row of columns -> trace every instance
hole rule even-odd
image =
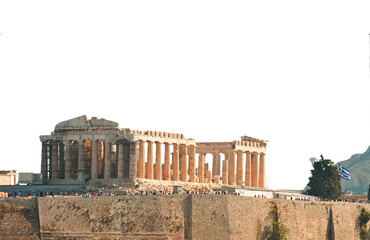
[[[139,140],[139,157],[137,165],[137,177],[142,178],[160,180],[167,180],[197,182],[204,182],[206,173],[205,164],[205,154],[199,154],[198,159],[198,173],[196,176],[196,147],[192,145],[188,146],[181,144],[173,143],[173,153],[170,152],[170,143],[164,143],[151,141]],[[221,166],[222,168],[222,180],[223,184],[243,186],[264,187],[265,157],[265,153],[235,151],[235,150],[225,154],[225,159],[221,165],[220,153],[213,153],[212,176],[214,182],[217,177],[221,177]],[[246,154],[245,169],[245,180],[243,184],[244,175],[243,170],[243,154]],[[164,163],[162,166],[162,144],[164,144]],[[172,179],[171,176],[171,154],[172,156]],[[155,157],[154,154],[154,144],[155,146]],[[147,152],[145,147],[147,142]]]
[[[139,157],[137,167],[137,178],[143,178],[161,180],[171,180],[171,156],[172,154],[172,180],[177,181],[188,181],[188,173],[189,175],[189,181],[195,182],[196,178],[195,169],[195,146],[186,146],[185,144],[181,144],[173,143],[173,150],[171,155],[170,149],[171,144],[164,142],[164,163],[162,168],[162,143],[158,142],[139,140]],[[155,145],[155,164],[154,161],[154,143]],[[145,143],[147,143],[147,152],[145,147]],[[188,164],[188,160],[187,156],[189,156],[189,167]]]
[[[90,178],[94,180],[98,179],[98,143],[102,142],[104,151],[104,155],[100,156],[102,162],[104,162],[104,179],[111,179],[112,163],[112,145],[116,144],[114,142],[99,140],[91,140],[91,159],[85,159],[85,140],[70,140],[63,142],[42,142],[42,157],[41,170],[43,175],[43,179],[51,179],[53,180],[62,178],[67,179],[72,179],[72,173],[71,144],[72,141],[78,141],[78,151],[77,156],[78,160],[77,169],[77,179],[82,180]],[[117,164],[117,179],[127,178],[128,172],[124,170],[129,166],[128,162],[125,166],[124,154],[129,162],[130,146],[121,143],[116,145],[116,152],[118,152],[116,156]],[[86,175],[85,161],[91,161],[90,171],[88,175]],[[64,170],[58,162],[62,160],[64,161]],[[51,146],[51,153],[48,154],[48,145]],[[61,159],[61,151],[63,151],[62,155],[63,159]],[[61,144],[63,145],[63,149],[61,149]]]
[[[225,159],[222,163],[222,183],[228,185],[248,186],[255,187],[264,187],[265,158],[265,153],[250,152],[248,151],[244,152],[240,150],[236,151],[234,150],[223,154],[225,154]],[[221,177],[220,173],[221,169],[220,153],[212,153],[213,157],[213,161],[212,174],[213,180],[219,176]],[[199,156],[201,159],[205,159],[205,155],[204,153]],[[246,154],[245,163],[244,165],[243,163],[244,159],[243,155]],[[203,172],[203,165],[198,165],[200,170],[201,168]],[[243,174],[243,165],[245,166],[245,171]]]

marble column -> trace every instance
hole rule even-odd
[[[104,180],[107,180],[111,178],[111,145],[112,143],[106,140],[105,141],[105,147],[104,158],[105,162],[104,167]]]
[[[228,185],[228,160],[224,159],[226,160],[223,160],[222,175],[222,184],[227,185]]]
[[[199,154],[198,157],[198,175],[199,183],[203,183],[204,181],[204,164],[205,154]]]
[[[229,180],[228,184],[231,185],[235,185],[235,151],[230,151],[228,155],[229,159]]]
[[[165,153],[164,157],[165,157],[164,163],[163,176],[163,180],[170,180],[170,155],[171,157],[170,150],[170,144],[166,142],[165,144],[164,142],[165,148]]]
[[[84,142],[85,144],[84,140],[80,140],[78,146],[78,180],[80,181],[84,180],[84,153],[85,149]]]
[[[251,166],[251,186],[253,187],[257,187],[258,185],[258,153],[254,152],[252,153]]]
[[[195,166],[195,160],[196,150],[195,146],[191,146],[193,145],[189,146],[189,180],[190,182],[194,182],[196,181]]]
[[[179,181],[179,144],[175,143],[173,145],[172,161],[172,165],[173,179],[175,181]]]
[[[71,141],[67,140],[65,144],[65,156],[64,154],[65,162],[65,179],[71,179],[71,144],[70,146]]]
[[[215,176],[220,176],[220,169],[221,165],[220,160],[220,153],[215,153],[211,154],[213,155],[213,161],[212,168],[213,178],[215,178]]]
[[[47,162],[47,145],[48,145],[46,141],[45,141],[43,142],[42,143],[41,163],[41,170],[42,178],[43,180],[47,180],[48,179],[48,175],[47,170],[48,169]]]
[[[264,181],[265,165],[265,155],[264,153],[260,153],[259,166],[259,172],[258,187],[264,187]]]
[[[183,144],[182,143],[180,148],[181,150],[181,157],[180,161],[181,167],[181,181],[182,181],[186,182],[187,180],[188,175],[187,172],[188,171],[187,166],[187,146]]]
[[[154,175],[154,179],[158,180],[162,180],[162,156],[161,145],[163,145],[159,142],[156,142],[156,159]]]
[[[122,144],[117,144],[118,152],[118,179],[123,179],[124,175],[124,153],[123,149],[124,145],[121,143]]]
[[[57,156],[58,148],[58,143],[54,142],[52,144],[52,148],[51,165],[51,179],[55,179],[54,180],[58,178],[58,154]]]
[[[207,183],[211,183],[212,181],[212,171],[206,171],[206,181]]]
[[[139,158],[137,168],[137,177],[140,178],[144,178],[145,176],[145,142],[143,140],[139,140]]]
[[[246,154],[246,159],[245,176],[245,186],[251,186],[251,159],[252,155],[251,152],[247,151]]]
[[[91,179],[95,180],[98,179],[98,140],[91,140],[91,145],[92,143],[91,150],[92,155],[91,158]]]
[[[137,164],[139,157],[139,143],[136,141],[130,144],[129,143],[128,151],[129,149],[128,156],[129,164],[128,169],[129,167],[128,171],[130,180],[132,181],[136,178],[137,174]],[[125,169],[124,169],[125,171],[127,170]]]
[[[237,150],[237,186],[242,186],[243,184],[242,185],[243,179],[243,153],[240,149],[238,152]]]
[[[145,174],[146,172],[146,178],[149,179],[153,179],[153,142],[149,141],[147,141],[148,146],[147,161],[146,169]]]

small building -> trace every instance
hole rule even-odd
[[[268,198],[274,198],[274,191],[270,189],[260,188],[248,187],[232,186],[228,185],[224,185],[221,187],[221,191],[229,192],[234,193],[241,196],[253,197]]]
[[[22,172],[18,174],[19,181],[18,179],[18,184],[35,185],[39,184],[43,184],[42,181],[42,175],[38,173]]]
[[[173,187],[173,193],[176,194],[182,194],[183,187],[181,186],[176,185],[174,186]]]
[[[298,190],[276,190],[275,193],[275,198],[278,199],[298,200],[311,200],[316,199],[318,198],[313,196],[302,194],[302,191]]]
[[[16,179],[17,171],[15,170],[0,170],[0,185],[16,185]]]

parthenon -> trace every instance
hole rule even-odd
[[[211,182],[229,185],[257,187],[264,187],[266,141],[242,135],[241,139],[230,142],[196,142],[193,138],[186,139],[183,134],[152,131],[131,130],[127,128],[120,128],[118,123],[101,118],[93,117],[89,119],[84,115],[73,119],[58,123],[51,135],[41,135],[39,139],[42,143],[41,172],[44,184],[75,184],[108,185],[113,184],[122,185],[136,182],[141,179],[203,183]],[[211,162],[206,162],[206,154],[211,154],[213,157]],[[208,169],[211,164],[213,169]]]

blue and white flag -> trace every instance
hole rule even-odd
[[[351,175],[350,171],[345,168],[341,165],[339,163],[339,169],[338,167],[340,177],[346,180],[351,180],[351,176],[349,175]]]

